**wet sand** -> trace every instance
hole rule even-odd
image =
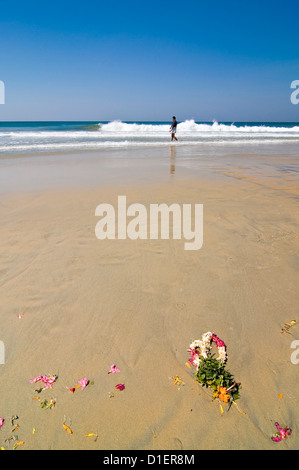
[[[85,161],[88,177],[82,176],[80,157],[75,178],[75,160],[69,159],[71,173],[60,171],[62,163],[49,159],[47,167],[34,157],[0,161],[3,181],[1,198],[0,289],[1,340],[5,346],[5,363],[0,365],[1,402],[0,416],[6,419],[0,431],[0,445],[11,449],[15,443],[6,441],[12,434],[11,416],[18,415],[18,440],[25,443],[18,449],[142,449],[146,450],[249,449],[298,449],[299,396],[297,390],[299,366],[291,362],[291,342],[299,337],[299,325],[292,328],[289,334],[280,334],[284,323],[298,319],[299,250],[298,178],[293,165],[291,171],[281,171],[265,159],[266,164],[254,170],[242,164],[245,158],[199,166],[183,165],[180,152],[159,155],[158,149],[146,163],[123,160],[124,166],[102,165],[95,156]],[[137,202],[148,206],[152,203],[204,204],[204,246],[198,251],[184,251],[184,240],[98,240],[95,235],[95,207],[104,202],[116,205],[118,195],[127,195],[128,205]],[[189,344],[207,331],[213,331],[227,344],[228,368],[242,385],[239,405],[222,414],[219,405],[194,379],[193,370],[187,367]],[[37,393],[40,383],[32,384],[28,381],[35,376],[57,374],[58,378],[52,389]],[[293,433],[285,442],[271,442],[275,421],[292,428]],[[94,382],[83,390],[69,391],[83,376]],[[45,410],[40,406],[42,399],[56,399],[55,408]],[[112,363],[121,369],[119,374],[107,374]],[[178,374],[185,385],[174,386],[172,378]],[[125,383],[125,391],[115,391],[115,385]],[[63,421],[73,430],[71,436],[62,426]],[[44,183],[52,161],[52,173],[48,173],[48,186]],[[25,167],[30,179],[24,177]]]

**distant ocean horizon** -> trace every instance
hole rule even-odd
[[[48,152],[64,152],[86,150],[96,150],[114,148],[120,148],[162,146],[170,145],[170,136],[169,129],[172,122],[162,121],[115,121],[0,121],[0,155],[4,155]],[[207,145],[262,144],[299,143],[299,122],[203,122],[191,120],[186,120],[178,123],[177,129],[178,145],[203,146]]]

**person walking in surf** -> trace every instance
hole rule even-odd
[[[176,118],[174,115],[172,119],[172,124],[170,128],[171,136],[171,141],[176,140],[176,141],[178,140],[175,134],[176,134],[177,123]]]

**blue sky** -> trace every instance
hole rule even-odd
[[[5,104],[0,106],[0,120],[130,120],[134,121],[169,120],[174,113],[179,120],[192,119],[199,121],[299,121],[299,105],[290,104],[291,82],[299,78],[298,0],[288,2],[263,0],[247,2],[235,1],[153,1],[149,2],[121,1],[70,1],[0,0],[0,78],[5,84]]]

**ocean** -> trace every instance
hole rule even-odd
[[[124,122],[120,121],[102,122],[89,121],[85,122],[77,122],[0,122],[0,155],[31,154],[35,153],[68,152],[86,150],[96,150],[113,148],[150,147],[168,146],[170,142],[170,122]],[[290,143],[295,145],[299,143],[299,123],[291,122],[206,122],[196,122],[192,119],[178,123],[177,132],[178,141],[175,145],[193,146],[202,147],[214,145],[235,145],[252,144],[256,145]]]

